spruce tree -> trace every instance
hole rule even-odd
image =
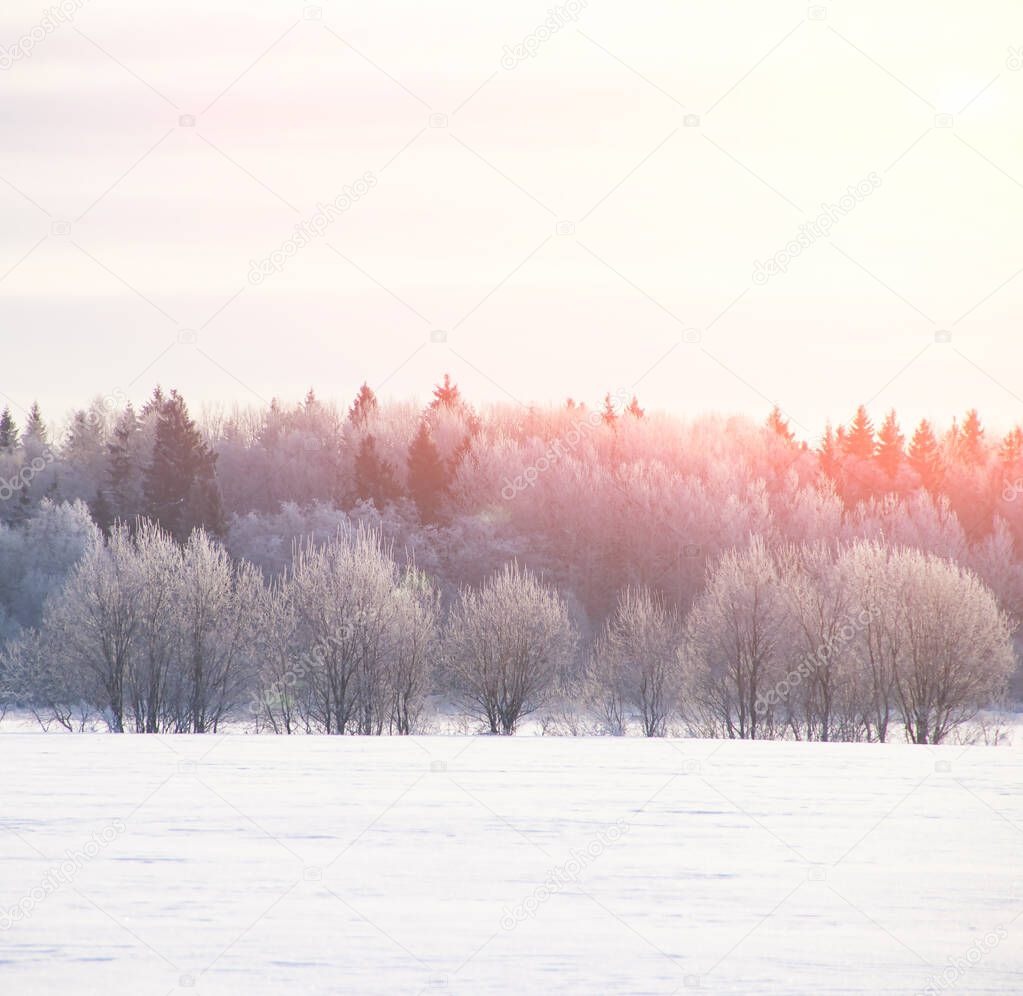
[[[924,487],[932,490],[939,482],[942,470],[939,445],[930,423],[925,418],[919,425],[912,438],[908,454],[909,463],[917,473]]]
[[[873,426],[864,405],[860,405],[857,410],[843,442],[843,452],[854,458],[864,460],[869,459],[874,455],[876,446]]]
[[[950,426],[941,439],[939,445],[943,452],[947,464],[952,465],[958,462],[962,456],[962,447],[963,439],[961,430],[954,416]]]
[[[642,419],[645,415],[645,410],[639,405],[637,397],[634,394],[625,409],[625,413],[636,419]]]
[[[157,385],[154,389],[152,396],[145,404],[140,411],[140,418],[144,419],[149,415],[154,412],[158,415],[162,412],[166,399],[161,386]]]
[[[604,424],[611,428],[615,428],[618,418],[610,393],[606,393],[604,400],[604,405],[601,414],[601,418]]]
[[[178,541],[184,541],[193,529],[201,526],[216,534],[222,534],[225,525],[221,501],[215,475],[216,456],[203,441],[194,421],[190,418],[183,398],[173,389],[160,408],[151,462],[146,471],[144,483],[145,512],[148,516],[159,521]]]
[[[835,480],[839,467],[839,449],[838,440],[829,420],[826,424],[825,431],[818,452],[822,472],[828,477]]]
[[[766,426],[776,434],[782,438],[786,443],[794,443],[794,434],[779,407],[774,405],[766,421]]]
[[[112,440],[107,444],[106,487],[104,491],[106,506],[112,521],[131,521],[141,510],[138,506],[138,480],[141,468],[137,467],[133,458],[135,440],[141,426],[130,402],[115,424]]]
[[[432,523],[437,521],[439,510],[448,486],[447,471],[436,445],[433,440],[425,418],[420,424],[418,431],[410,446],[408,456],[408,485],[409,491],[419,511],[421,522]]]
[[[387,502],[395,499],[398,494],[398,488],[391,465],[383,460],[377,451],[375,437],[371,434],[366,434],[361,441],[355,459],[355,485],[357,499],[371,499],[378,509]]]
[[[999,461],[1005,467],[1012,467],[1023,458],[1023,429],[1017,425],[1004,436],[999,449]]]
[[[961,451],[963,459],[971,465],[976,465],[982,462],[984,453],[984,430],[980,421],[979,415],[976,409],[971,409],[966,413],[961,432]]]
[[[19,433],[18,428],[9,407],[5,407],[0,415],[0,452],[7,453],[11,453],[17,448],[19,439]]]
[[[348,421],[353,427],[364,428],[378,412],[379,404],[375,394],[367,384],[363,383],[347,414]]]
[[[463,403],[459,388],[451,382],[450,375],[445,373],[441,384],[435,386],[432,399],[428,406],[431,411],[442,409],[453,410],[462,407]]]
[[[41,411],[37,402],[33,402],[28,414],[25,429],[22,435],[22,447],[25,451],[28,460],[34,459],[46,451],[48,447],[48,432],[42,417]]]
[[[108,498],[103,489],[99,487],[94,498],[89,504],[89,508],[92,519],[105,535],[109,536],[110,531],[116,520],[114,513]]]
[[[904,457],[904,445],[905,439],[899,428],[895,411],[893,408],[886,416],[878,435],[878,443],[875,457],[878,464],[889,478],[894,478]]]

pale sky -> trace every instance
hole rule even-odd
[[[141,400],[156,382],[179,388],[193,405],[299,398],[308,387],[346,402],[364,379],[387,397],[422,396],[448,370],[473,400],[596,401],[607,391],[634,388],[644,406],[690,415],[710,410],[763,416],[775,400],[807,436],[867,401],[877,421],[894,404],[908,423],[926,415],[942,421],[974,405],[996,426],[1023,420],[1023,239],[1023,6],[1012,0],[777,2],[505,3],[301,3],[288,0],[66,0],[74,20],[43,26],[39,0],[4,0],[0,26],[0,393],[22,408],[37,397],[51,418],[99,393]],[[357,180],[373,183],[278,271],[253,284],[249,271]],[[832,220],[829,233],[811,233],[781,273],[753,275],[826,210]],[[539,30],[554,8],[558,31]]]

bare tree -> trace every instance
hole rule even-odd
[[[722,732],[730,738],[753,739],[770,738],[774,733],[774,710],[766,693],[781,680],[786,611],[776,565],[762,538],[755,537],[745,549],[726,552],[710,572],[705,591],[698,597],[687,622],[687,655],[693,678],[689,708],[698,724],[712,732]]]
[[[91,544],[60,594],[48,604],[43,626],[54,638],[51,646],[58,647],[63,666],[78,674],[83,687],[91,690],[112,731],[123,732],[126,709],[129,702],[133,662],[142,623],[141,580],[131,536],[126,528],[116,527],[105,545],[100,539]]]
[[[858,622],[858,636],[852,641],[854,697],[858,714],[867,739],[886,743],[895,712],[895,690],[904,637],[901,604],[904,596],[892,558],[892,551],[882,543],[858,541],[842,553],[838,567],[852,593]]]
[[[985,705],[995,700],[1003,692],[1014,665],[1010,626],[993,595],[972,572],[933,555],[907,549],[894,558],[901,580],[903,643],[895,682],[896,702],[910,742],[939,744],[953,729],[970,719]]]
[[[388,723],[391,705],[387,671],[388,640],[395,610],[393,591],[397,584],[397,568],[378,533],[361,527],[318,547],[310,543],[297,554],[290,581],[298,644],[307,659],[310,718],[313,724],[327,734],[359,733],[380,734]]]
[[[220,723],[240,701],[251,677],[249,668],[255,636],[255,611],[260,602],[261,577],[252,565],[242,562],[235,566],[224,548],[203,530],[195,530],[181,552],[181,570],[174,590],[178,620],[179,676],[183,690],[178,730],[196,733],[215,732]]]
[[[595,644],[591,679],[596,683],[600,714],[611,732],[623,732],[628,711],[638,714],[644,735],[649,737],[665,735],[669,718],[678,708],[681,691],[681,625],[676,612],[644,587],[630,588],[620,592],[615,612]]]
[[[140,619],[137,638],[133,648],[128,686],[135,731],[141,733],[163,732],[174,729],[181,683],[178,672],[180,637],[177,615],[182,558],[179,546],[153,522],[141,522],[132,541],[139,581],[137,594]]]
[[[546,703],[557,678],[575,647],[575,633],[563,599],[531,572],[511,563],[485,580],[480,589],[464,588],[451,616],[446,645],[446,657],[454,689],[466,713],[483,721],[491,733],[513,734],[520,721]]]
[[[406,736],[417,731],[433,675],[431,670],[438,647],[438,597],[425,574],[409,568],[393,593],[394,605],[388,679],[391,701],[389,731]]]
[[[787,639],[785,643],[789,669],[774,694],[779,723],[787,726],[797,738],[822,741],[859,739],[861,726],[855,693],[854,646],[860,623],[854,592],[847,573],[839,568],[832,548],[822,543],[786,547],[780,554],[781,588],[787,613]]]
[[[95,715],[91,691],[82,680],[87,675],[64,667],[58,647],[52,646],[46,633],[29,628],[7,643],[0,654],[0,700],[21,706],[30,711],[42,728],[47,730],[54,722],[70,732],[81,732]],[[0,709],[0,718],[5,710]]]
[[[260,665],[251,691],[248,711],[259,729],[264,720],[275,734],[291,734],[301,729],[310,730],[308,659],[298,644],[297,621],[291,586],[285,579],[276,579],[262,589],[257,610],[256,655]]]

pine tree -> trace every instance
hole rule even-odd
[[[11,521],[15,523],[25,522],[30,518],[32,510],[32,504],[30,496],[30,486],[27,483],[18,489],[18,496],[14,511],[11,517]]]
[[[447,491],[448,483],[447,470],[430,433],[428,425],[424,419],[420,424],[418,431],[410,446],[408,456],[408,485],[409,491],[417,506],[421,520],[426,523],[436,522],[441,503]]]
[[[280,440],[283,433],[284,419],[284,414],[279,400],[275,397],[271,399],[269,408],[265,413],[260,427],[258,436],[260,444],[267,449],[272,449]]]
[[[605,425],[613,429],[616,425],[618,417],[613,404],[610,393],[606,393],[604,400],[604,406],[601,413],[601,418]]]
[[[980,421],[979,415],[976,409],[970,409],[966,414],[962,428],[961,451],[963,459],[970,465],[976,465],[982,462],[984,451],[984,430]]]
[[[450,375],[446,373],[443,376],[443,382],[435,387],[433,393],[433,398],[429,404],[429,410],[434,411],[441,409],[453,410],[462,407],[463,403],[459,388],[451,382]]]
[[[450,482],[454,480],[463,462],[467,459],[472,459],[478,466],[478,461],[476,456],[473,451],[473,441],[475,437],[472,433],[466,433],[452,454],[448,462],[448,478]]]
[[[18,446],[19,436],[18,428],[9,407],[5,407],[0,415],[0,452],[9,453],[13,452]]]
[[[141,510],[138,506],[138,487],[136,483],[140,471],[133,459],[135,437],[140,430],[140,423],[130,402],[115,424],[112,441],[107,444],[107,456],[105,501],[111,520],[131,521]]]
[[[878,435],[878,444],[875,456],[877,463],[890,479],[895,477],[904,457],[904,447],[905,437],[901,432],[897,420],[896,413],[893,408],[886,416]]]
[[[85,463],[93,461],[103,453],[103,427],[99,420],[90,417],[88,412],[80,410],[74,413],[61,454],[64,459],[73,464],[77,462]]]
[[[1008,467],[1015,465],[1023,456],[1023,429],[1017,425],[1004,436],[999,449],[999,462]]]
[[[153,412],[158,415],[162,412],[166,399],[161,386],[157,385],[154,389],[153,393],[150,399],[145,403],[140,412],[140,418],[144,419]]]
[[[932,490],[939,483],[942,471],[939,445],[930,423],[925,418],[919,425],[914,434],[909,447],[908,458],[910,464],[917,473],[924,487]]]
[[[92,519],[105,535],[109,536],[111,528],[116,520],[110,503],[104,491],[101,487],[96,493],[95,498],[89,504],[89,508]]]
[[[864,460],[869,459],[874,455],[876,447],[874,435],[874,429],[865,407],[861,404],[857,409],[856,413],[843,442],[843,452],[854,458]]]
[[[205,469],[198,473],[192,484],[186,502],[186,510],[188,518],[186,525],[186,537],[193,529],[202,528],[214,536],[223,537],[227,530],[227,520],[224,512],[221,491],[215,475],[216,454],[207,449],[204,461]]]
[[[367,383],[363,383],[355,399],[349,409],[347,415],[349,423],[355,427],[364,428],[368,423],[379,411],[379,404],[375,394]]]
[[[33,402],[29,411],[24,432],[22,436],[22,447],[26,452],[26,456],[31,459],[42,454],[48,448],[48,431],[42,416],[40,408],[37,402]]]
[[[822,472],[831,479],[835,479],[839,468],[839,447],[836,435],[829,420],[826,424],[825,429],[818,452]]]
[[[355,485],[357,499],[371,499],[378,509],[386,502],[394,500],[398,495],[399,491],[391,465],[381,458],[377,450],[375,438],[372,434],[366,434],[361,441],[355,459]]]
[[[775,404],[766,421],[766,426],[776,434],[782,438],[786,443],[794,443],[794,434],[778,406]]]
[[[194,421],[190,418],[183,398],[173,389],[160,408],[151,463],[145,474],[144,486],[145,508],[147,515],[157,520],[179,541],[184,541],[194,528],[202,526],[215,534],[222,534],[225,526],[221,501],[215,475],[216,456],[203,441]]]
[[[962,455],[962,434],[957,421],[953,416],[950,427],[945,433],[940,442],[945,457],[945,461],[949,466],[958,462]]]

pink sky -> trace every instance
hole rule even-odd
[[[364,379],[390,396],[423,395],[447,369],[472,399],[558,400],[634,388],[646,406],[690,415],[709,409],[763,416],[775,400],[809,436],[866,400],[876,415],[895,404],[908,422],[927,414],[942,421],[974,404],[997,426],[1023,418],[1023,353],[1018,346],[1023,258],[1017,231],[1023,216],[1023,72],[1023,8],[1004,0],[969,8],[957,3],[758,4],[588,3],[543,39],[549,3],[494,10],[467,3],[302,6],[291,2],[86,2],[17,61],[5,60],[43,16],[36,3],[8,0],[0,18],[0,257],[1,392],[19,407],[37,397],[53,417],[99,393],[144,397],[156,381],[179,387],[193,404],[299,397],[311,385],[322,395],[346,400]],[[249,271],[358,178],[369,175],[373,185],[282,267],[255,285]],[[764,283],[753,272],[802,234],[807,244]],[[805,235],[822,210],[832,218],[829,233]],[[512,66],[506,55],[525,43],[534,52]],[[863,182],[870,193],[841,204],[847,189]]]

